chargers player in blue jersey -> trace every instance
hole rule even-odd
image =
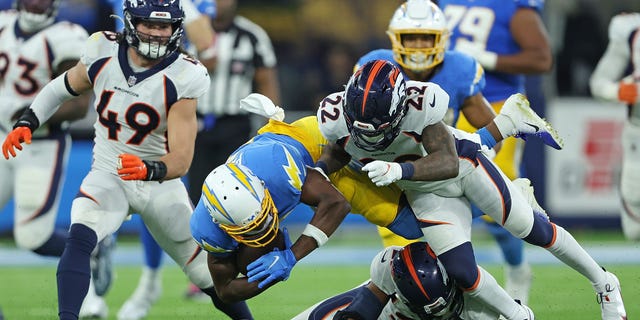
[[[289,124],[278,121],[271,121],[259,130],[259,134],[234,152],[226,163],[214,169],[205,180],[202,189],[202,196],[191,217],[191,230],[193,238],[208,254],[209,269],[217,292],[223,301],[234,302],[250,298],[267,289],[273,282],[286,280],[297,261],[324,244],[349,212],[351,207],[341,192],[336,189],[321,171],[314,167],[315,161],[319,158],[324,141],[318,129],[315,117],[308,117]],[[240,246],[261,247],[271,244],[279,230],[280,221],[284,220],[300,202],[315,207],[315,213],[302,233],[293,245],[287,240],[286,250],[270,252],[278,258],[268,260],[264,266],[259,258],[247,267],[246,277],[238,277],[240,270],[236,258]]]
[[[552,55],[547,34],[540,16],[545,0],[520,0],[510,1],[488,0],[442,0],[438,3],[446,15],[451,35],[451,49],[469,54],[475,58],[486,70],[486,85],[483,93],[496,112],[500,112],[505,100],[514,92],[525,93],[524,82],[524,74],[539,74],[549,71],[552,66]],[[523,258],[523,243],[507,234],[494,223],[488,223],[489,231],[498,239],[508,264],[506,271],[506,286],[511,294],[522,300],[527,301],[531,278],[530,268]],[[495,162],[509,178],[514,179],[521,175],[519,170],[524,143],[515,139],[506,139],[503,143],[502,150],[496,155]],[[467,131],[473,128],[473,123],[462,116],[457,127]]]
[[[540,130],[532,130],[525,125],[516,128],[522,132],[539,136],[548,144],[555,148],[562,148],[562,142],[557,133],[545,122],[527,108],[521,108],[514,104],[509,104],[498,117],[483,94],[485,80],[483,67],[470,56],[462,52],[447,50],[449,34],[444,14],[435,4],[427,0],[409,0],[398,8],[391,19],[387,33],[391,39],[392,49],[379,49],[369,52],[359,59],[356,68],[369,61],[381,59],[391,62],[401,69],[407,78],[413,80],[434,82],[441,86],[450,96],[449,110],[445,119],[448,124],[455,126],[459,118],[468,119],[473,128],[464,128],[471,133],[479,127],[478,133],[482,138],[483,144],[492,147],[500,140],[512,134],[511,129],[505,128],[510,120],[520,124],[528,122],[537,126]],[[506,274],[529,278],[530,272],[527,264],[522,265],[522,241],[499,227],[497,239],[509,265],[508,270],[516,270]],[[385,246],[394,245],[406,245],[409,241],[401,238],[384,228],[378,228]],[[513,295],[515,291],[509,284],[508,291]],[[507,281],[511,285],[515,281]],[[517,119],[525,120],[520,123]],[[498,144],[496,151],[501,148]],[[520,270],[525,273],[519,275]],[[527,297],[520,295],[521,299]]]

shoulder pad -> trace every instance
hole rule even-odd
[[[614,16],[611,20],[608,31],[609,35],[609,39],[612,41],[622,41],[626,42],[628,38],[632,31],[640,27],[640,14],[636,13],[630,13],[628,14],[621,14]]]

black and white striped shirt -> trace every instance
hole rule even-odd
[[[262,67],[275,67],[277,62],[272,43],[266,32],[260,26],[241,16],[236,16],[229,29],[217,33],[218,61],[215,71],[211,75],[211,86],[207,97],[203,102],[198,104],[198,111],[203,114],[213,113],[217,116],[242,114],[246,112],[239,109],[239,101],[252,92],[254,76],[256,69]]]

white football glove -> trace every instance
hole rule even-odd
[[[240,108],[249,112],[263,116],[267,118],[279,121],[283,121],[285,117],[284,111],[281,107],[277,106],[267,97],[261,94],[257,93],[251,93],[246,97],[240,100]]]
[[[376,184],[376,186],[385,186],[397,181],[402,178],[402,169],[399,163],[393,162],[388,162],[377,160],[366,164],[362,169],[363,171],[367,171],[368,175],[372,182]]]
[[[466,54],[471,56],[476,59],[478,63],[487,70],[494,70],[496,66],[498,57],[496,53],[488,51],[486,51],[475,43],[468,41],[458,41],[455,46],[454,50],[459,51]]]

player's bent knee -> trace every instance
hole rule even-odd
[[[207,265],[206,258],[206,254],[201,253],[196,259],[186,264],[183,268],[184,273],[186,274],[191,282],[199,288],[204,289],[213,287],[213,282]]]
[[[534,221],[533,226],[530,233],[522,239],[529,243],[537,246],[546,247],[550,245],[554,238],[554,229],[553,225],[545,214],[536,212],[534,215]]]
[[[439,255],[438,258],[449,276],[455,280],[459,287],[466,289],[472,289],[476,283],[478,276],[478,270],[474,255],[472,246],[470,242],[465,242],[465,243]]]

